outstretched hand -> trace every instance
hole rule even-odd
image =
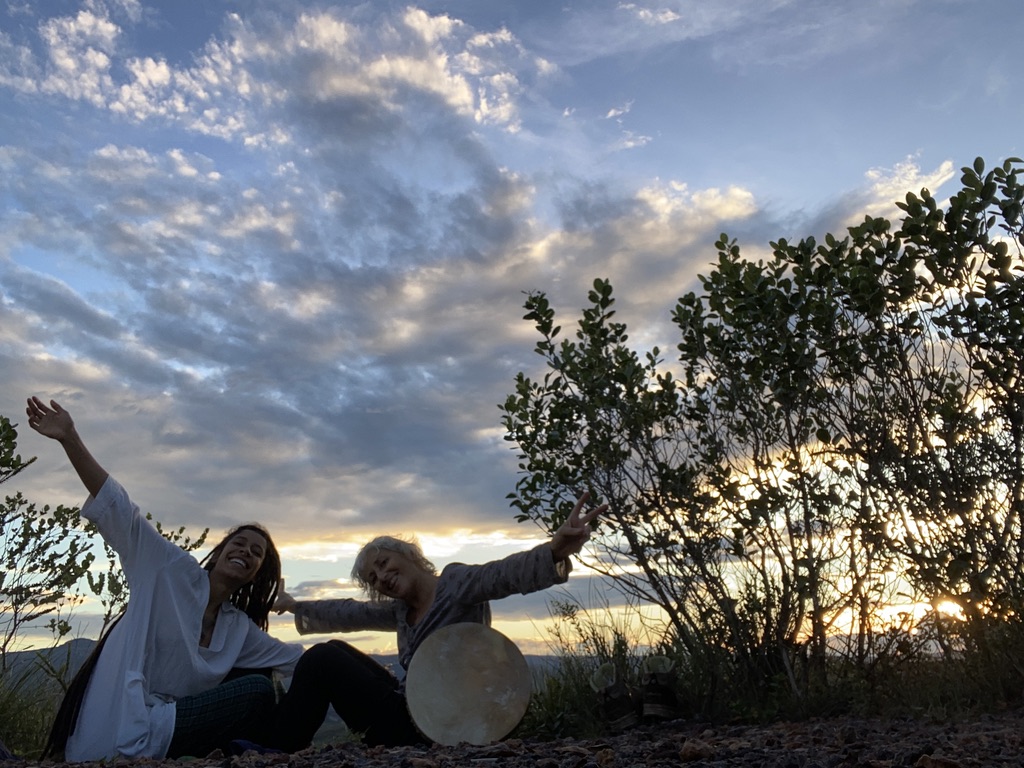
[[[282,577],[278,582],[278,593],[272,610],[279,614],[286,612],[294,612],[298,602],[288,593],[285,590],[285,583]]]
[[[74,433],[74,423],[70,414],[54,400],[50,400],[48,407],[39,397],[34,396],[27,399],[26,413],[28,417],[28,424],[36,431],[45,436],[59,441],[63,441]]]
[[[90,453],[78,434],[70,413],[54,400],[50,400],[48,405],[36,396],[28,397],[26,410],[29,426],[42,435],[58,441],[62,446],[73,466],[90,495],[94,497],[99,493],[108,478],[108,474]]]
[[[603,504],[583,512],[583,508],[590,496],[590,492],[584,492],[579,498],[568,518],[555,532],[550,543],[553,554],[556,560],[563,560],[580,551],[586,541],[590,538],[591,530],[590,525],[597,517],[608,509],[608,504]]]

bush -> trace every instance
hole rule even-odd
[[[63,679],[67,677],[68,658],[60,659],[59,655],[51,658],[39,652],[34,657],[26,657],[23,663],[10,666],[0,677],[0,723],[3,729],[2,735],[4,744],[15,754],[23,758],[34,759],[40,757],[45,746],[53,717],[64,693]],[[52,658],[59,659],[59,663],[55,665]]]

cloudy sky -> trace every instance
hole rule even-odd
[[[536,526],[517,524],[505,498],[517,481],[515,451],[503,438],[499,409],[518,371],[538,372],[534,329],[522,319],[524,291],[547,291],[566,329],[574,324],[594,278],[609,278],[636,347],[673,347],[670,310],[712,260],[718,232],[734,235],[750,257],[766,251],[769,240],[837,232],[867,214],[895,214],[891,202],[926,185],[941,198],[957,186],[958,169],[980,155],[991,163],[1020,154],[1024,93],[1013,35],[1024,19],[1020,0],[740,0],[327,2],[258,0],[0,0],[0,412],[22,423],[20,453],[40,458],[17,486],[38,503],[81,503],[84,494],[58,446],[35,435],[22,419],[25,396],[54,397],[71,411],[93,452],[144,508],[166,524],[222,530],[249,519],[267,523],[284,551],[287,584],[297,595],[346,594],[352,554],[378,532],[416,534],[436,563],[489,560],[541,540]],[[524,644],[541,637],[547,595],[494,606],[501,626]],[[385,651],[388,640],[367,636],[364,648]]]

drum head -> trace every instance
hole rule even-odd
[[[502,738],[514,729],[528,709],[532,688],[532,677],[526,660],[513,642],[496,630],[479,623],[460,623],[443,627],[427,637],[419,647],[411,660],[406,677],[406,698],[413,721],[423,734],[436,743],[449,746],[464,742],[476,745],[489,744]]]

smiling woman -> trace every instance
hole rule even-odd
[[[607,508],[606,504],[583,511],[589,496],[584,494],[550,540],[529,550],[481,565],[451,563],[439,574],[415,542],[392,536],[380,536],[367,543],[357,556],[351,576],[367,593],[369,601],[351,600],[297,601],[281,589],[275,610],[293,612],[299,634],[369,630],[397,631],[400,665],[407,670],[417,649],[439,629],[462,623],[491,624],[490,600],[535,592],[567,580],[573,554],[578,553],[590,535],[590,524]],[[334,640],[312,646],[300,659],[288,691],[280,705],[270,746],[293,752],[308,746],[330,707],[369,744],[394,746],[425,741],[410,716],[403,684],[390,671],[346,642]]]
[[[102,639],[72,683],[58,713],[47,747],[47,756],[76,761],[148,757],[156,758],[206,754],[217,748],[229,748],[231,740],[251,738],[267,725],[276,701],[270,670],[290,671],[301,654],[301,648],[280,642],[265,632],[280,577],[280,559],[268,532],[258,525],[244,525],[230,532],[201,563],[164,537],[146,520],[121,486],[93,457],[78,434],[70,413],[51,399],[49,406],[33,396],[26,407],[30,427],[60,443],[89,494],[81,514],[95,524],[106,542],[117,552],[131,592],[127,608]]]

